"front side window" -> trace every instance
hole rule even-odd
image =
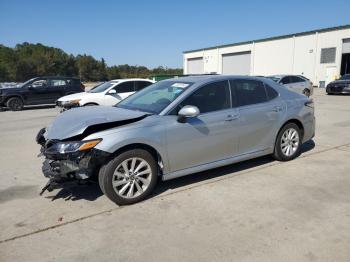
[[[115,87],[113,88],[115,89],[117,93],[126,93],[133,92],[135,91],[134,86],[134,81],[130,81],[126,82],[123,82],[118,85]]]
[[[256,104],[265,102],[268,100],[267,97],[264,85],[262,82],[253,80],[233,80],[232,82],[231,80],[231,85],[235,90],[235,94],[237,98],[237,104],[238,106],[242,106]]]
[[[122,108],[158,114],[164,109],[172,102],[182,93],[193,84],[192,82],[172,81],[160,81],[145,88],[131,96],[123,100],[115,106]]]
[[[31,86],[35,88],[46,87],[47,85],[47,80],[45,79],[39,79],[41,80],[37,80],[32,83]]]
[[[196,106],[199,110],[201,114],[231,108],[230,101],[230,93],[228,83],[228,81],[221,81],[206,85],[200,88],[180,103],[176,110],[175,115],[182,107],[187,105]]]

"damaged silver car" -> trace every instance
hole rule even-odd
[[[187,77],[165,80],[154,84],[129,97],[113,107],[89,107],[72,109],[56,117],[52,124],[38,133],[36,140],[41,146],[41,154],[46,157],[42,168],[44,175],[50,180],[42,192],[64,186],[68,183],[75,182],[81,183],[94,179],[98,181],[102,191],[110,199],[120,205],[131,204],[145,199],[155,187],[158,179],[166,180],[270,154],[280,161],[292,160],[300,154],[301,144],[314,137],[315,123],[313,101],[304,96],[288,90],[268,79],[256,77],[212,76]]]

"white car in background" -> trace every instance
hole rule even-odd
[[[313,83],[307,78],[303,76],[299,75],[274,75],[272,76],[267,76],[267,78],[271,79],[276,82],[284,86],[290,90],[298,93],[306,95],[308,97],[313,94]]]
[[[85,106],[93,106],[97,105],[112,106],[118,103],[122,100],[134,93],[156,82],[148,79],[140,79],[137,78],[133,79],[117,79],[106,82],[99,85],[86,92],[77,93],[59,98],[55,104],[63,110],[66,110],[74,107]]]

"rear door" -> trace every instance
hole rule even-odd
[[[272,87],[266,86],[262,81],[240,79],[240,80],[231,80],[231,87],[234,91],[237,101],[239,120],[239,136],[238,155],[248,154],[268,149],[274,144],[275,137],[279,124],[279,120],[282,116],[284,110],[285,110],[277,92]]]
[[[47,103],[55,103],[56,100],[65,95],[65,90],[68,88],[69,84],[68,84],[66,79],[54,78],[53,78],[49,80],[48,90],[48,94]]]

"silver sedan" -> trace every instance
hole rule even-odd
[[[313,101],[305,96],[292,92],[271,80],[257,77],[217,76],[197,76],[165,80],[154,84],[136,93],[113,107],[89,107],[70,110],[58,116],[48,128],[40,131],[37,137],[38,143],[42,145],[42,152],[46,159],[43,167],[44,175],[49,178],[49,182],[43,190],[63,186],[72,180],[81,182],[96,177],[104,194],[118,205],[130,204],[143,200],[150,194],[156,185],[158,179],[166,180],[270,154],[280,161],[289,161],[300,155],[301,145],[312,138],[315,132],[315,123]]]

